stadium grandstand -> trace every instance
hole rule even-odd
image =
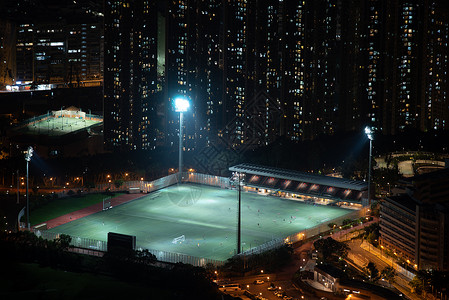
[[[366,182],[302,172],[270,167],[251,164],[241,164],[230,167],[229,171],[243,174],[244,181],[243,188],[248,191],[278,196],[308,203],[326,205],[331,205],[354,209],[360,209],[368,204],[367,195],[368,184]]]

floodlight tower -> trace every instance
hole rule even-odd
[[[370,127],[365,127],[365,133],[367,136],[370,142],[369,149],[369,161],[368,180],[368,197],[369,205],[371,208],[371,169],[372,153],[372,149],[373,133]]]
[[[237,254],[241,254],[241,188],[244,182],[244,180],[245,174],[244,174],[240,172],[234,172],[232,175],[231,181],[238,184],[238,197],[237,218]]]
[[[29,163],[33,154],[34,149],[30,146],[29,146],[25,154],[26,166],[26,202],[27,202],[26,206],[26,210],[27,218],[26,216],[27,222],[27,226],[28,230],[30,229],[29,210],[29,191],[28,193],[29,187]]]
[[[177,97],[174,101],[175,109],[175,111],[180,113],[180,118],[179,122],[180,126],[179,131],[179,162],[178,173],[179,179],[178,177],[178,182],[181,183],[182,175],[182,155],[183,135],[182,131],[183,125],[183,113],[187,111],[190,106],[190,105],[189,101],[185,98],[181,97]]]

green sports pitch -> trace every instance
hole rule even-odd
[[[218,260],[225,260],[236,253],[238,192],[234,190],[195,184],[183,184],[172,186],[156,191],[136,200],[85,217],[48,230],[57,233],[62,233],[85,238],[106,241],[108,232],[135,235],[137,247],[179,253]],[[248,192],[242,192],[241,196],[242,236],[241,240],[243,251],[263,244],[275,238],[284,238],[288,236],[349,213],[351,211],[337,207],[306,204],[296,201]],[[182,236],[185,238],[175,239]]]
[[[85,129],[98,124],[102,121],[95,120],[74,118],[69,117],[59,118],[54,118],[49,118],[34,122],[25,126],[18,130],[24,134],[28,134],[37,135],[42,134],[50,136],[59,136],[63,135],[80,130]]]

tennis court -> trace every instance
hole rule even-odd
[[[133,201],[121,205],[108,210],[96,213],[51,229],[48,231],[99,240],[106,241],[108,231],[137,236],[137,247],[166,251],[219,260],[224,260],[234,255],[236,250],[236,239],[238,191],[196,184],[182,184],[168,187]],[[269,196],[246,192],[242,192],[242,245],[243,251],[262,244],[275,238],[282,238],[300,231],[349,213],[350,211],[339,207],[305,204],[300,202]],[[186,237],[174,240],[182,236]]]

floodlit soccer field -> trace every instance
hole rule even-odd
[[[33,124],[28,125],[20,130],[25,134],[43,134],[51,136],[57,136],[62,135],[82,129],[84,129],[99,123],[101,123],[100,121],[83,119],[72,118],[68,117],[62,118],[50,118],[39,121]]]
[[[238,195],[238,191],[194,184],[184,184],[171,186],[130,202],[65,224],[54,228],[49,231],[98,240],[107,241],[107,232],[115,232],[124,234],[135,235],[137,240],[137,247],[187,254],[192,256],[209,258],[219,260],[225,260],[235,254],[236,248],[236,239]],[[262,244],[275,238],[282,238],[346,214],[351,211],[339,207],[304,204],[300,202],[269,196],[258,195],[254,193],[242,192],[242,243],[243,251]],[[185,241],[173,244],[173,239],[185,235]]]

